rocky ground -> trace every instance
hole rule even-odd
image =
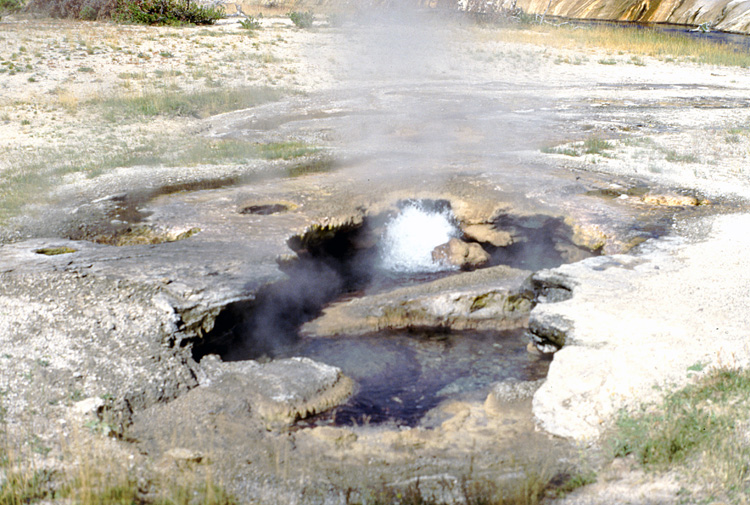
[[[596,441],[617,410],[654,397],[656,386],[683,384],[692,365],[746,364],[744,204],[750,192],[746,170],[750,129],[747,101],[748,69],[714,67],[584,49],[553,48],[509,42],[501,30],[470,25],[356,24],[298,30],[285,17],[263,19],[263,28],[250,32],[232,20],[208,28],[149,28],[16,17],[2,19],[0,125],[3,237],[0,247],[0,393],[7,452],[61,474],[92,461],[137,480],[150,493],[161,476],[212,478],[244,502],[346,502],[346,489],[372,485],[406,486],[415,477],[446,494],[467,477],[511,476],[532,467],[577,468],[580,446],[597,462]],[[401,200],[448,201],[461,227],[499,227],[514,244],[534,244],[536,229],[555,238],[547,246],[566,266],[544,271],[545,261],[527,262],[528,246],[514,256],[478,237],[475,242],[512,263],[405,287],[382,286],[335,303],[303,330],[320,338],[387,328],[530,328],[540,349],[557,348],[546,382],[497,383],[477,396],[450,397],[430,411],[419,425],[294,426],[293,420],[342,404],[358,386],[339,369],[305,358],[247,359],[265,343],[259,338],[237,341],[233,326],[260,322],[241,318],[286,299],[273,288],[316,293],[300,306],[283,305],[282,318],[334,299],[356,268],[350,263],[309,280],[293,267],[296,258],[333,253],[329,240],[345,233],[347,246],[367,251]],[[611,503],[615,495],[634,503],[676,503],[691,484],[676,477],[645,475],[617,463],[602,470],[600,482],[565,498],[567,503]],[[231,89],[256,101],[218,110],[196,95]],[[161,98],[193,96],[191,113],[174,112]],[[304,148],[301,155],[258,156],[258,148]],[[162,110],[148,116],[139,108],[143,98]]]

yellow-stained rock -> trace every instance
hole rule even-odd
[[[350,446],[357,441],[358,437],[353,431],[347,428],[324,426],[320,426],[309,430],[309,435],[317,439],[325,442],[334,444],[337,447],[345,448]]]
[[[477,242],[490,244],[496,247],[505,247],[513,243],[513,237],[506,231],[495,229],[493,225],[489,224],[472,224],[462,226],[462,230],[467,238]]]
[[[683,207],[692,206],[707,205],[711,202],[707,200],[701,200],[694,196],[687,196],[674,193],[666,193],[662,194],[647,194],[642,197],[642,201],[647,204],[653,205],[674,207],[677,206],[685,206]]]
[[[455,266],[464,269],[471,269],[479,267],[487,263],[491,257],[478,243],[468,243],[452,237],[447,243],[437,247],[432,252],[432,257],[433,261]]]

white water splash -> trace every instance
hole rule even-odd
[[[447,242],[453,237],[461,235],[453,221],[451,211],[447,209],[442,211],[433,211],[424,209],[422,205],[415,203],[403,208],[399,215],[388,221],[381,243],[381,267],[386,270],[394,272],[410,273],[425,272],[435,272],[453,268],[442,263],[433,261],[432,252],[434,248]]]

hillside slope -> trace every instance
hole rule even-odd
[[[696,26],[707,22],[713,30],[718,30],[745,33],[750,33],[750,1],[733,0],[527,0],[517,0],[515,5],[528,14],[543,14],[546,10],[547,15],[573,18],[682,24]],[[505,0],[503,7],[508,7],[509,1]]]

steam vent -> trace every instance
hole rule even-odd
[[[747,31],[747,2],[622,2],[522,0],[510,5],[481,1],[244,1],[217,10],[204,2],[148,1],[110,1],[4,0],[0,10],[0,504],[281,505],[566,505],[747,503],[748,435],[750,236],[750,60],[744,36],[716,30]],[[683,23],[667,26],[577,22],[574,18]]]

